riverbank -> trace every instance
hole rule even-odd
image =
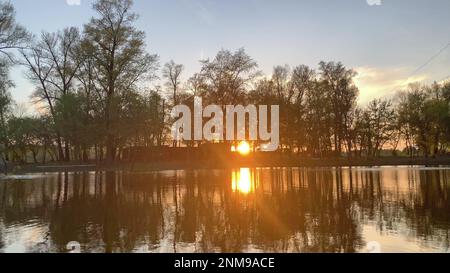
[[[289,167],[365,167],[388,166],[450,166],[450,157],[432,158],[385,157],[372,159],[362,158],[347,159],[349,158],[309,159],[303,159],[295,160],[291,159],[281,160],[268,160],[260,161],[243,158],[230,161],[226,163],[214,161],[182,162],[167,162],[135,163],[99,164],[93,163],[81,164],[73,163],[53,163],[44,165],[40,164],[34,164],[15,166],[10,169],[10,174],[66,172],[101,171],[134,171],[138,172],[149,171],[180,170],[203,169],[222,169],[245,168]]]

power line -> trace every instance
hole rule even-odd
[[[449,43],[446,45],[441,49],[426,62],[422,65],[420,66],[413,72],[408,76],[408,79],[419,72],[421,70],[427,66],[439,56],[448,48],[450,47],[450,43]]]
[[[420,71],[427,66],[439,56],[447,49],[450,47],[450,43],[448,43],[434,55],[423,64],[421,65],[416,69],[404,80],[400,86],[400,87],[407,83],[409,79]],[[396,88],[392,90],[387,94],[389,94],[398,91],[398,89]],[[445,78],[438,82],[441,82],[445,80],[450,78],[450,74],[449,76]]]

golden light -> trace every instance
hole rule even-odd
[[[237,149],[237,153],[238,152],[242,155],[248,155],[250,153],[251,149],[250,144],[248,142],[244,141],[243,141],[238,145]]]
[[[250,169],[246,168],[243,168],[238,171],[233,171],[232,176],[232,188],[233,192],[239,192],[245,194],[249,194],[252,190],[252,180],[251,173]]]

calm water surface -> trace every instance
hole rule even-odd
[[[384,168],[328,169],[245,169],[225,171],[173,171],[149,173],[74,173],[46,174],[0,178],[0,252],[67,252],[67,243],[74,241],[79,242],[82,252],[309,252],[368,252],[368,243],[377,242],[383,252],[450,252],[450,168],[388,167]]]

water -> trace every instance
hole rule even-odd
[[[201,252],[328,252],[450,252],[450,168],[390,167],[381,168],[246,169],[223,171],[200,170],[196,171],[171,171],[148,173],[64,173],[0,178],[0,252],[68,252],[68,242],[78,252],[158,252],[168,253]]]

